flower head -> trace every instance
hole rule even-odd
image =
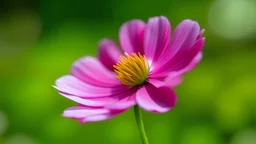
[[[182,82],[183,74],[191,70],[198,64],[202,57],[202,49],[204,45],[205,38],[201,37],[205,30],[200,31],[199,23],[191,20],[184,20],[179,24],[171,35],[171,25],[166,17],[161,16],[150,18],[146,24],[140,20],[132,20],[122,25],[120,30],[119,37],[121,50],[112,40],[106,39],[100,41],[98,58],[90,57],[89,56],[81,58],[74,63],[71,70],[71,74],[63,76],[56,80],[55,88],[65,97],[78,103],[78,105],[65,110],[63,116],[76,119],[82,122],[91,122],[105,120],[113,117],[127,110],[134,105],[138,105],[147,111],[160,113],[168,111],[174,107],[177,101],[177,97],[172,88],[178,85]]]
[[[120,60],[115,66],[114,64],[115,71],[117,75],[116,77],[125,85],[130,86],[135,86],[143,84],[146,80],[148,76],[149,72],[149,67],[145,56],[142,56],[139,52],[138,54],[134,53],[130,55],[126,53],[125,56],[120,56]]]

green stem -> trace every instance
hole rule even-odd
[[[136,120],[137,125],[140,135],[141,139],[143,144],[149,144],[148,139],[146,135],[145,129],[144,126],[142,117],[139,106],[137,105],[135,105],[134,108],[134,112]]]

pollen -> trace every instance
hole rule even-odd
[[[125,55],[120,56],[120,58],[119,62],[115,65],[113,66],[115,71],[117,75],[116,77],[125,85],[130,86],[134,86],[139,85],[144,83],[148,76],[149,72],[149,68],[146,57],[145,56],[140,54],[141,53],[133,53],[130,55],[126,53]]]

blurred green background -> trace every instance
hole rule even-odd
[[[143,112],[146,128],[151,144],[256,144],[256,40],[256,0],[250,0],[129,0],[125,1],[117,0],[97,0],[93,1],[85,0],[1,0],[0,5],[0,144],[135,144],[139,144],[140,140],[132,110],[108,121],[84,124],[60,116],[64,109],[76,104],[59,95],[52,86],[57,78],[65,74],[69,73],[71,64],[80,57],[87,55],[95,56],[97,52],[97,47],[99,40],[106,37],[118,41],[118,31],[121,24],[132,19],[137,18],[147,21],[148,17],[163,15],[170,19],[173,29],[182,20],[188,18],[198,21],[201,27],[206,29],[205,35],[206,41],[203,61],[191,72],[186,74],[184,82],[176,88],[179,98],[177,106],[170,112],[163,114],[155,114]]]

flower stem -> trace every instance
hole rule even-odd
[[[147,136],[145,130],[142,117],[139,106],[137,105],[135,105],[134,108],[134,112],[135,116],[138,129],[140,134],[141,140],[143,144],[149,144]]]

